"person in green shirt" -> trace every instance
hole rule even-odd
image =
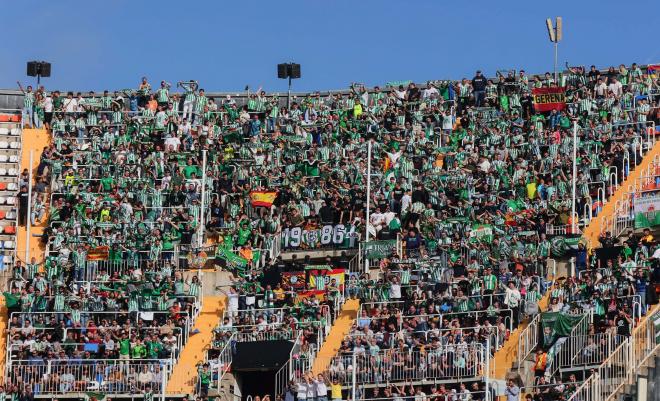
[[[159,359],[164,349],[162,344],[155,335],[153,338],[147,337],[146,341],[147,353],[149,359]]]
[[[131,347],[131,359],[142,359],[146,357],[147,355],[147,349],[140,338],[136,338],[135,342]],[[121,350],[121,342],[120,344],[120,352]]]
[[[209,364],[204,364],[198,373],[199,387],[199,393],[200,397],[205,398],[208,396],[208,391],[210,384],[212,374],[209,369]]]
[[[119,341],[119,359],[130,359],[131,344],[127,334],[125,332],[122,337]]]

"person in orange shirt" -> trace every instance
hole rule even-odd
[[[540,349],[537,352],[535,361],[533,369],[534,369],[535,378],[539,378],[544,376],[545,374],[547,363],[547,353]]]
[[[147,108],[155,113],[156,112],[158,107],[158,103],[156,100],[154,95],[150,95],[149,100],[147,104]]]

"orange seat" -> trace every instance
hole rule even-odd
[[[16,227],[14,226],[7,226],[4,228],[4,232],[7,234],[15,234],[16,232]]]
[[[7,115],[0,115],[0,122],[8,122],[9,120],[9,116]]]
[[[13,116],[12,119],[13,122],[20,122],[22,118],[23,117],[19,114],[17,114]]]
[[[0,190],[4,191],[5,190],[7,189],[7,183],[3,182],[0,182]]]
[[[6,212],[1,210],[0,211],[0,219],[4,219],[6,216]]]

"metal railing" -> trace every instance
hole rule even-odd
[[[484,344],[443,345],[423,351],[417,351],[396,349],[384,350],[367,349],[333,356],[325,359],[323,366],[327,366],[324,372],[331,380],[336,379],[345,386],[349,386],[353,380],[357,385],[368,384],[384,384],[388,382],[433,380],[438,381],[449,381],[487,378],[489,374],[487,367],[489,355]],[[355,371],[355,377],[351,376]]]
[[[226,342],[226,343],[216,358],[206,361],[211,363],[212,377],[212,388],[214,386],[218,392],[221,388],[221,383],[224,376],[230,370],[233,359],[235,342],[237,341],[235,335],[238,333],[234,333]]]
[[[522,369],[523,363],[534,351],[537,347],[539,342],[539,333],[541,322],[541,314],[539,313],[531,320],[527,327],[524,328],[520,334],[518,345],[517,359],[519,372]]]
[[[656,312],[635,328],[631,336],[627,338],[603,361],[592,375],[577,390],[567,401],[607,401],[614,400],[626,384],[632,383],[641,368],[652,358],[656,357],[660,352],[660,344],[657,340],[656,324],[658,307]]]
[[[7,367],[6,386],[17,386],[21,388],[25,385],[30,386],[35,394],[53,396],[65,393],[75,393],[98,392],[108,394],[136,394],[145,392],[149,387],[154,394],[164,394],[168,381],[167,373],[170,366],[167,361],[155,360],[142,360],[138,362],[125,360],[95,360],[68,359],[64,360],[49,360],[42,364],[34,364],[29,361],[16,361]]]
[[[298,333],[295,339],[295,341],[290,351],[289,357],[287,361],[275,374],[275,397],[278,395],[283,395],[287,386],[290,381],[301,377],[305,374],[310,371],[314,363],[316,355],[315,351],[312,348],[306,355],[302,355],[301,351],[302,339],[302,333]]]
[[[392,348],[396,347],[396,340],[401,339],[423,339],[425,344],[429,344],[434,337],[441,340],[450,335],[457,337],[465,337],[470,335],[479,336],[486,336],[494,351],[500,350],[506,338],[506,333],[502,332],[498,326],[475,326],[473,327],[456,327],[431,329],[423,331],[409,331],[405,329],[399,331],[390,336],[389,343],[382,347],[387,348]],[[367,342],[377,337],[373,336],[368,336],[359,331],[353,331],[345,336],[345,339],[351,339],[362,338]],[[481,342],[477,337],[476,342]]]
[[[627,338],[623,336],[607,333],[598,333],[600,334],[572,335],[565,338],[560,346],[555,346],[554,356],[548,364],[551,369],[552,375],[558,371],[573,370],[585,370],[596,365],[600,365],[612,352],[619,345]]]

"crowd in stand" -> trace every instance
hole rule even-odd
[[[372,240],[402,239],[403,253],[377,259],[378,278],[353,274],[346,278],[346,292],[366,302],[391,301],[393,306],[366,308],[341,350],[359,350],[358,373],[370,383],[416,379],[421,372],[439,371],[436,376],[475,376],[480,368],[475,345],[489,343],[494,350],[522,318],[538,313],[535,303],[546,290],[547,259],[562,250],[552,240],[552,226],[563,226],[565,234],[578,234],[570,226],[598,213],[613,188],[607,184],[614,173],[622,183],[626,159],[634,169],[634,156],[648,146],[646,128],[658,120],[658,78],[634,64],[605,72],[572,67],[556,82],[550,74],[535,77],[516,70],[489,80],[478,71],[473,80],[428,82],[424,89],[412,84],[369,90],[356,83],[344,94],[311,93],[284,107],[278,99],[258,90],[242,105],[230,96],[210,99],[195,81],[177,83],[184,93],[178,93],[164,80],[154,89],[145,77],[136,90],[85,94],[25,89],[25,109],[33,124],[50,128],[54,141],[42,154],[37,171],[31,221],[49,220],[44,239],[50,256],[39,267],[19,264],[11,294],[18,312],[52,312],[38,324],[53,327],[53,334],[36,329],[28,338],[24,318],[14,323],[18,356],[59,351],[68,339],[99,343],[93,356],[115,356],[104,340],[159,343],[166,349],[168,333],[131,331],[149,311],[158,327],[182,328],[181,315],[192,311],[200,284],[183,280],[176,268],[190,261],[182,256],[211,236],[223,245],[223,266],[242,278],[235,294],[238,310],[255,308],[253,293],[263,293],[262,308],[293,307],[282,313],[236,313],[219,327],[214,349],[222,348],[231,327],[250,326],[249,331],[293,331],[327,318],[316,303],[295,305],[291,289],[274,280],[255,288],[258,274],[278,276],[285,269],[266,252],[279,240],[287,251],[327,245],[325,226],[342,226],[340,247],[350,246],[350,236],[368,232]],[[587,274],[583,281],[567,279],[568,290],[552,288],[557,303],[584,301],[600,307],[612,278],[599,281],[599,296]],[[561,112],[535,112],[531,89],[565,87],[566,107]],[[577,217],[571,215],[572,147],[572,124],[577,124]],[[254,205],[250,195],[256,191],[277,191],[271,206]],[[100,251],[111,264],[89,264]],[[106,320],[86,311],[122,313]],[[85,348],[64,351],[67,358],[77,357]],[[304,336],[310,345],[318,340],[310,329]],[[371,176],[367,177],[367,152],[372,152]],[[300,227],[299,242],[287,238]],[[83,281],[106,283],[84,288]],[[366,183],[369,178],[371,199],[366,200]],[[632,290],[639,293],[642,283],[635,282]],[[364,210],[368,201],[371,206],[368,220]]]

